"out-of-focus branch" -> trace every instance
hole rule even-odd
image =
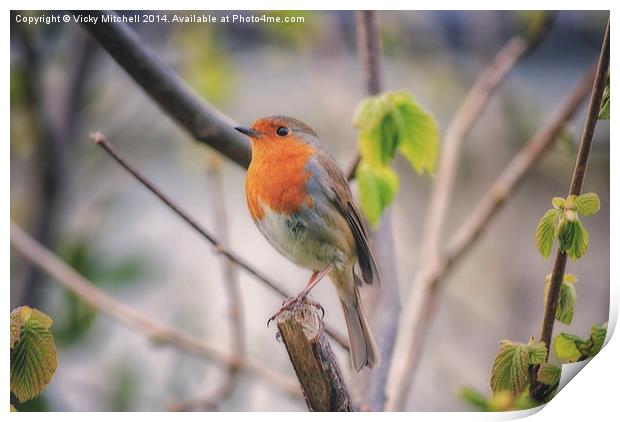
[[[46,49],[36,37],[21,23],[17,23],[12,19],[12,26],[22,46],[24,60],[23,81],[26,100],[34,112],[34,122],[38,143],[36,155],[40,192],[37,199],[33,228],[36,238],[47,246],[53,246],[56,242],[58,229],[57,224],[60,202],[70,169],[67,163],[67,157],[73,136],[82,114],[81,109],[77,106],[82,98],[94,55],[94,50],[90,38],[81,33],[74,37],[69,45],[73,53],[69,62],[69,68],[57,94],[58,98],[50,96],[50,91],[45,85]],[[22,286],[22,301],[34,306],[40,302],[43,286],[37,282],[41,275],[35,266],[28,265],[25,270],[24,280]]]
[[[548,19],[539,22],[545,16],[550,16],[545,12],[541,12],[543,17],[535,18],[532,27],[535,32],[531,32],[511,38],[503,48],[499,51],[490,65],[477,79],[454,116],[446,131],[445,137],[442,146],[437,175],[432,189],[421,242],[420,262],[426,262],[430,259],[435,259],[438,252],[442,228],[451,195],[453,190],[456,173],[458,169],[458,161],[463,142],[483,113],[493,94],[509,74],[517,62],[531,52],[533,47],[539,45],[542,38],[548,33],[552,20]]]
[[[380,365],[371,371],[364,371],[352,375],[351,389],[357,407],[363,410],[383,411],[386,398],[385,389],[394,346],[400,313],[400,305],[396,264],[396,255],[392,230],[392,211],[389,207],[384,213],[373,235],[371,245],[382,281],[381,289],[362,289],[362,297],[368,314],[371,327],[375,336],[381,359]],[[381,63],[382,59],[380,34],[377,11],[357,11],[356,16],[356,26],[359,52],[364,71],[367,94],[372,95],[379,94],[383,88]],[[349,172],[354,172],[353,167]]]
[[[287,309],[278,315],[277,320],[278,329],[300,384],[309,411],[353,411],[353,405],[334,355],[327,339],[323,332],[323,323],[315,306],[304,302],[299,308],[291,310]]]
[[[103,22],[102,17],[119,18],[115,12],[107,11],[73,11],[74,15],[97,18],[97,24],[86,23],[82,25],[98,40],[101,45],[112,57],[159,106],[198,141],[205,143],[243,167],[248,167],[251,155],[250,146],[246,138],[234,130],[234,121],[204,101],[181,80],[172,70],[159,60],[153,52],[141,42],[136,33],[125,24],[113,21]]]
[[[591,68],[552,115],[548,121],[531,139],[513,159],[481,199],[478,204],[458,230],[450,239],[437,260],[431,262],[423,267],[416,278],[415,284],[425,287],[411,304],[407,305],[413,312],[402,320],[397,347],[399,359],[395,360],[390,371],[387,410],[395,411],[403,409],[413,380],[414,373],[420,358],[425,338],[436,309],[438,291],[448,272],[475,242],[519,184],[538,161],[557,137],[566,123],[573,117],[589,91],[594,75]]]
[[[231,339],[230,349],[235,361],[243,360],[245,353],[245,326],[243,318],[243,306],[239,284],[237,267],[235,263],[226,258],[221,258],[221,262],[224,287],[227,295],[228,303],[227,315],[231,326]],[[222,175],[222,161],[219,156],[213,154],[208,158],[207,169],[210,202],[214,205],[213,209],[217,236],[226,248],[229,244],[229,234],[228,230],[229,224],[226,211]],[[238,377],[240,368],[236,365],[228,365],[226,379],[206,396],[171,406],[170,410],[174,411],[203,410],[216,410],[220,404],[232,394]]]
[[[199,234],[214,246],[214,250],[249,273],[283,298],[287,298],[292,296],[274,282],[232,251],[224,247],[215,236],[208,231],[172,200],[159,189],[131,164],[121,156],[101,132],[91,133],[91,139],[111,156],[116,162],[133,176],[176,214],[188,224]],[[326,328],[326,333],[345,349],[348,349],[348,344],[345,338],[334,330]]]
[[[610,59],[609,21],[608,21],[598,63],[588,110],[578,153],[568,195],[580,195],[587,168],[595,128],[597,122],[607,75]],[[551,273],[551,278],[545,304],[540,340],[546,344],[548,349],[550,348],[556,312],[567,261],[567,255],[558,248]],[[537,400],[542,400],[543,385],[538,383],[537,376],[532,376],[532,397]],[[531,370],[534,375],[538,373],[538,365]]]
[[[155,342],[168,344],[182,351],[214,361],[228,366],[235,365],[279,388],[283,391],[293,396],[298,396],[298,389],[296,383],[284,375],[266,367],[264,363],[250,358],[237,360],[214,345],[185,333],[163,323],[156,321],[134,309],[113,298],[86,279],[31,237],[18,226],[11,222],[11,244],[17,252],[44,271],[60,284],[75,294],[86,303],[126,325],[142,333]]]

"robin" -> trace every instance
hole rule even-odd
[[[294,263],[312,271],[307,285],[298,296],[287,301],[281,310],[291,306],[296,306],[303,302],[310,291],[323,277],[329,276],[338,291],[349,335],[350,354],[353,367],[357,372],[366,366],[371,368],[379,363],[379,355],[362,307],[359,290],[364,283],[380,285],[380,280],[375,261],[369,246],[367,230],[361,214],[354,201],[348,184],[342,171],[310,126],[294,118],[283,116],[273,116],[256,120],[250,128],[234,127],[238,131],[250,137],[252,148],[252,159],[246,175],[246,196],[249,212],[258,228],[276,250]],[[361,280],[353,271],[357,261],[361,270]]]

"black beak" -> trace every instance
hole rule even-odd
[[[253,129],[240,126],[237,126],[233,128],[244,135],[251,137],[257,137],[261,134]]]

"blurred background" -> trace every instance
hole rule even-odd
[[[100,129],[129,160],[203,224],[215,230],[218,210],[226,213],[231,248],[291,291],[300,291],[308,274],[279,255],[255,228],[245,207],[244,170],[196,142],[162,112],[77,23],[24,26],[11,21],[11,219],[48,246],[101,289],[149,315],[227,348],[231,337],[224,271],[212,248],[89,141],[87,133]],[[132,24],[144,42],[209,102],[241,124],[271,114],[290,114],[312,125],[345,169],[356,155],[356,134],[351,122],[355,106],[364,97],[363,72],[357,55],[354,12],[271,12],[304,18],[304,24]],[[534,228],[554,196],[566,196],[584,116],[584,108],[492,222],[480,240],[448,277],[410,396],[408,409],[422,411],[471,410],[458,396],[459,387],[468,385],[487,393],[490,368],[500,338],[524,342],[539,332],[542,317],[544,280],[552,261],[542,259],[534,243]],[[19,410],[158,410],[206,395],[226,376],[224,369],[166,346],[158,345],[91,308],[13,253],[11,257],[11,307],[27,304],[51,315],[59,354],[59,367],[46,392]],[[560,11],[548,36],[535,52],[517,64],[464,144],[455,191],[445,228],[445,239],[458,226],[492,182],[598,56],[608,12]],[[524,31],[531,18],[531,12],[380,12],[386,89],[407,89],[436,117],[443,131],[477,76],[511,36]],[[578,297],[571,332],[585,337],[593,324],[607,321],[609,301],[609,122],[599,120],[584,190],[599,193],[602,211],[584,221],[590,233],[589,253],[577,263],[569,262],[567,271],[578,275]],[[395,163],[402,182],[394,207],[394,229],[401,297],[405,297],[414,275],[432,178],[417,176],[401,157]],[[275,327],[267,328],[265,322],[282,301],[245,272],[239,272],[248,354],[283,373],[294,375],[283,346],[275,340]],[[220,405],[220,410],[305,411],[305,404],[250,376],[242,374],[231,396]],[[326,309],[326,321],[346,332],[332,285],[323,282],[312,294]],[[348,373],[348,357],[338,348],[336,355]],[[568,329],[556,321],[556,332]],[[24,12],[33,16],[54,12]]]

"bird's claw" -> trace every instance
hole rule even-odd
[[[296,297],[290,298],[284,301],[280,309],[273,315],[268,319],[267,323],[267,327],[269,327],[271,322],[276,319],[280,314],[286,310],[289,310],[293,312],[297,312],[300,306],[305,302],[313,306],[317,309],[321,311],[321,319],[323,319],[325,315],[325,311],[323,307],[317,302],[308,298],[307,295],[300,294]]]

